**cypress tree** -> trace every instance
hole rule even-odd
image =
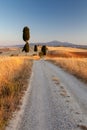
[[[22,50],[23,52],[24,50],[27,54],[29,51],[29,43],[27,42],[24,46]]]
[[[44,44],[41,49],[41,50],[44,56],[45,54],[46,56],[46,46]]]
[[[38,51],[37,46],[36,44],[34,47],[34,51],[37,52]]]
[[[23,28],[23,40],[27,43],[30,38],[30,32],[28,27],[27,26]]]

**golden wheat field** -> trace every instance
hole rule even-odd
[[[31,75],[32,62],[28,57],[0,57],[0,130],[4,130],[6,123],[7,125],[8,120],[11,116],[11,112],[12,112],[18,109],[18,106],[20,102],[20,98],[22,97],[23,93],[26,88],[28,84],[28,80],[26,79],[29,79],[30,73]]]
[[[48,47],[48,53],[46,59],[47,60],[48,60],[63,68],[79,78],[86,82],[87,82],[87,49],[80,49],[74,48],[70,48],[66,47],[68,48],[62,47]]]

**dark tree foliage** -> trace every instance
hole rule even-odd
[[[23,39],[26,43],[30,38],[30,31],[28,27],[27,26],[23,28]]]
[[[24,50],[27,54],[29,51],[29,43],[27,42],[24,46],[22,50],[23,52]]]
[[[34,46],[34,51],[37,52],[38,50],[37,45]]]
[[[44,44],[41,49],[41,50],[44,56],[45,54],[46,56],[46,46]]]

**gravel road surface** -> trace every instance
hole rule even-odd
[[[5,129],[8,130],[84,130],[80,128],[86,127],[87,121],[87,85],[83,83],[77,79],[73,76],[63,71],[63,70],[48,62],[43,60],[38,60],[40,61],[34,61],[33,69],[31,78],[30,83],[28,88],[23,99],[23,104],[20,111],[16,113],[16,116],[10,121],[9,126]]]

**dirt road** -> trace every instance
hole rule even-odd
[[[17,115],[13,121],[11,121],[9,127],[5,130],[80,130],[81,126],[87,124],[87,118],[86,120],[87,114],[87,85],[84,84],[77,79],[73,76],[65,72],[61,69],[55,66],[50,63],[43,60],[39,60],[41,61],[34,61],[33,70],[29,87],[26,93],[25,97],[23,101],[23,104],[20,111]]]

